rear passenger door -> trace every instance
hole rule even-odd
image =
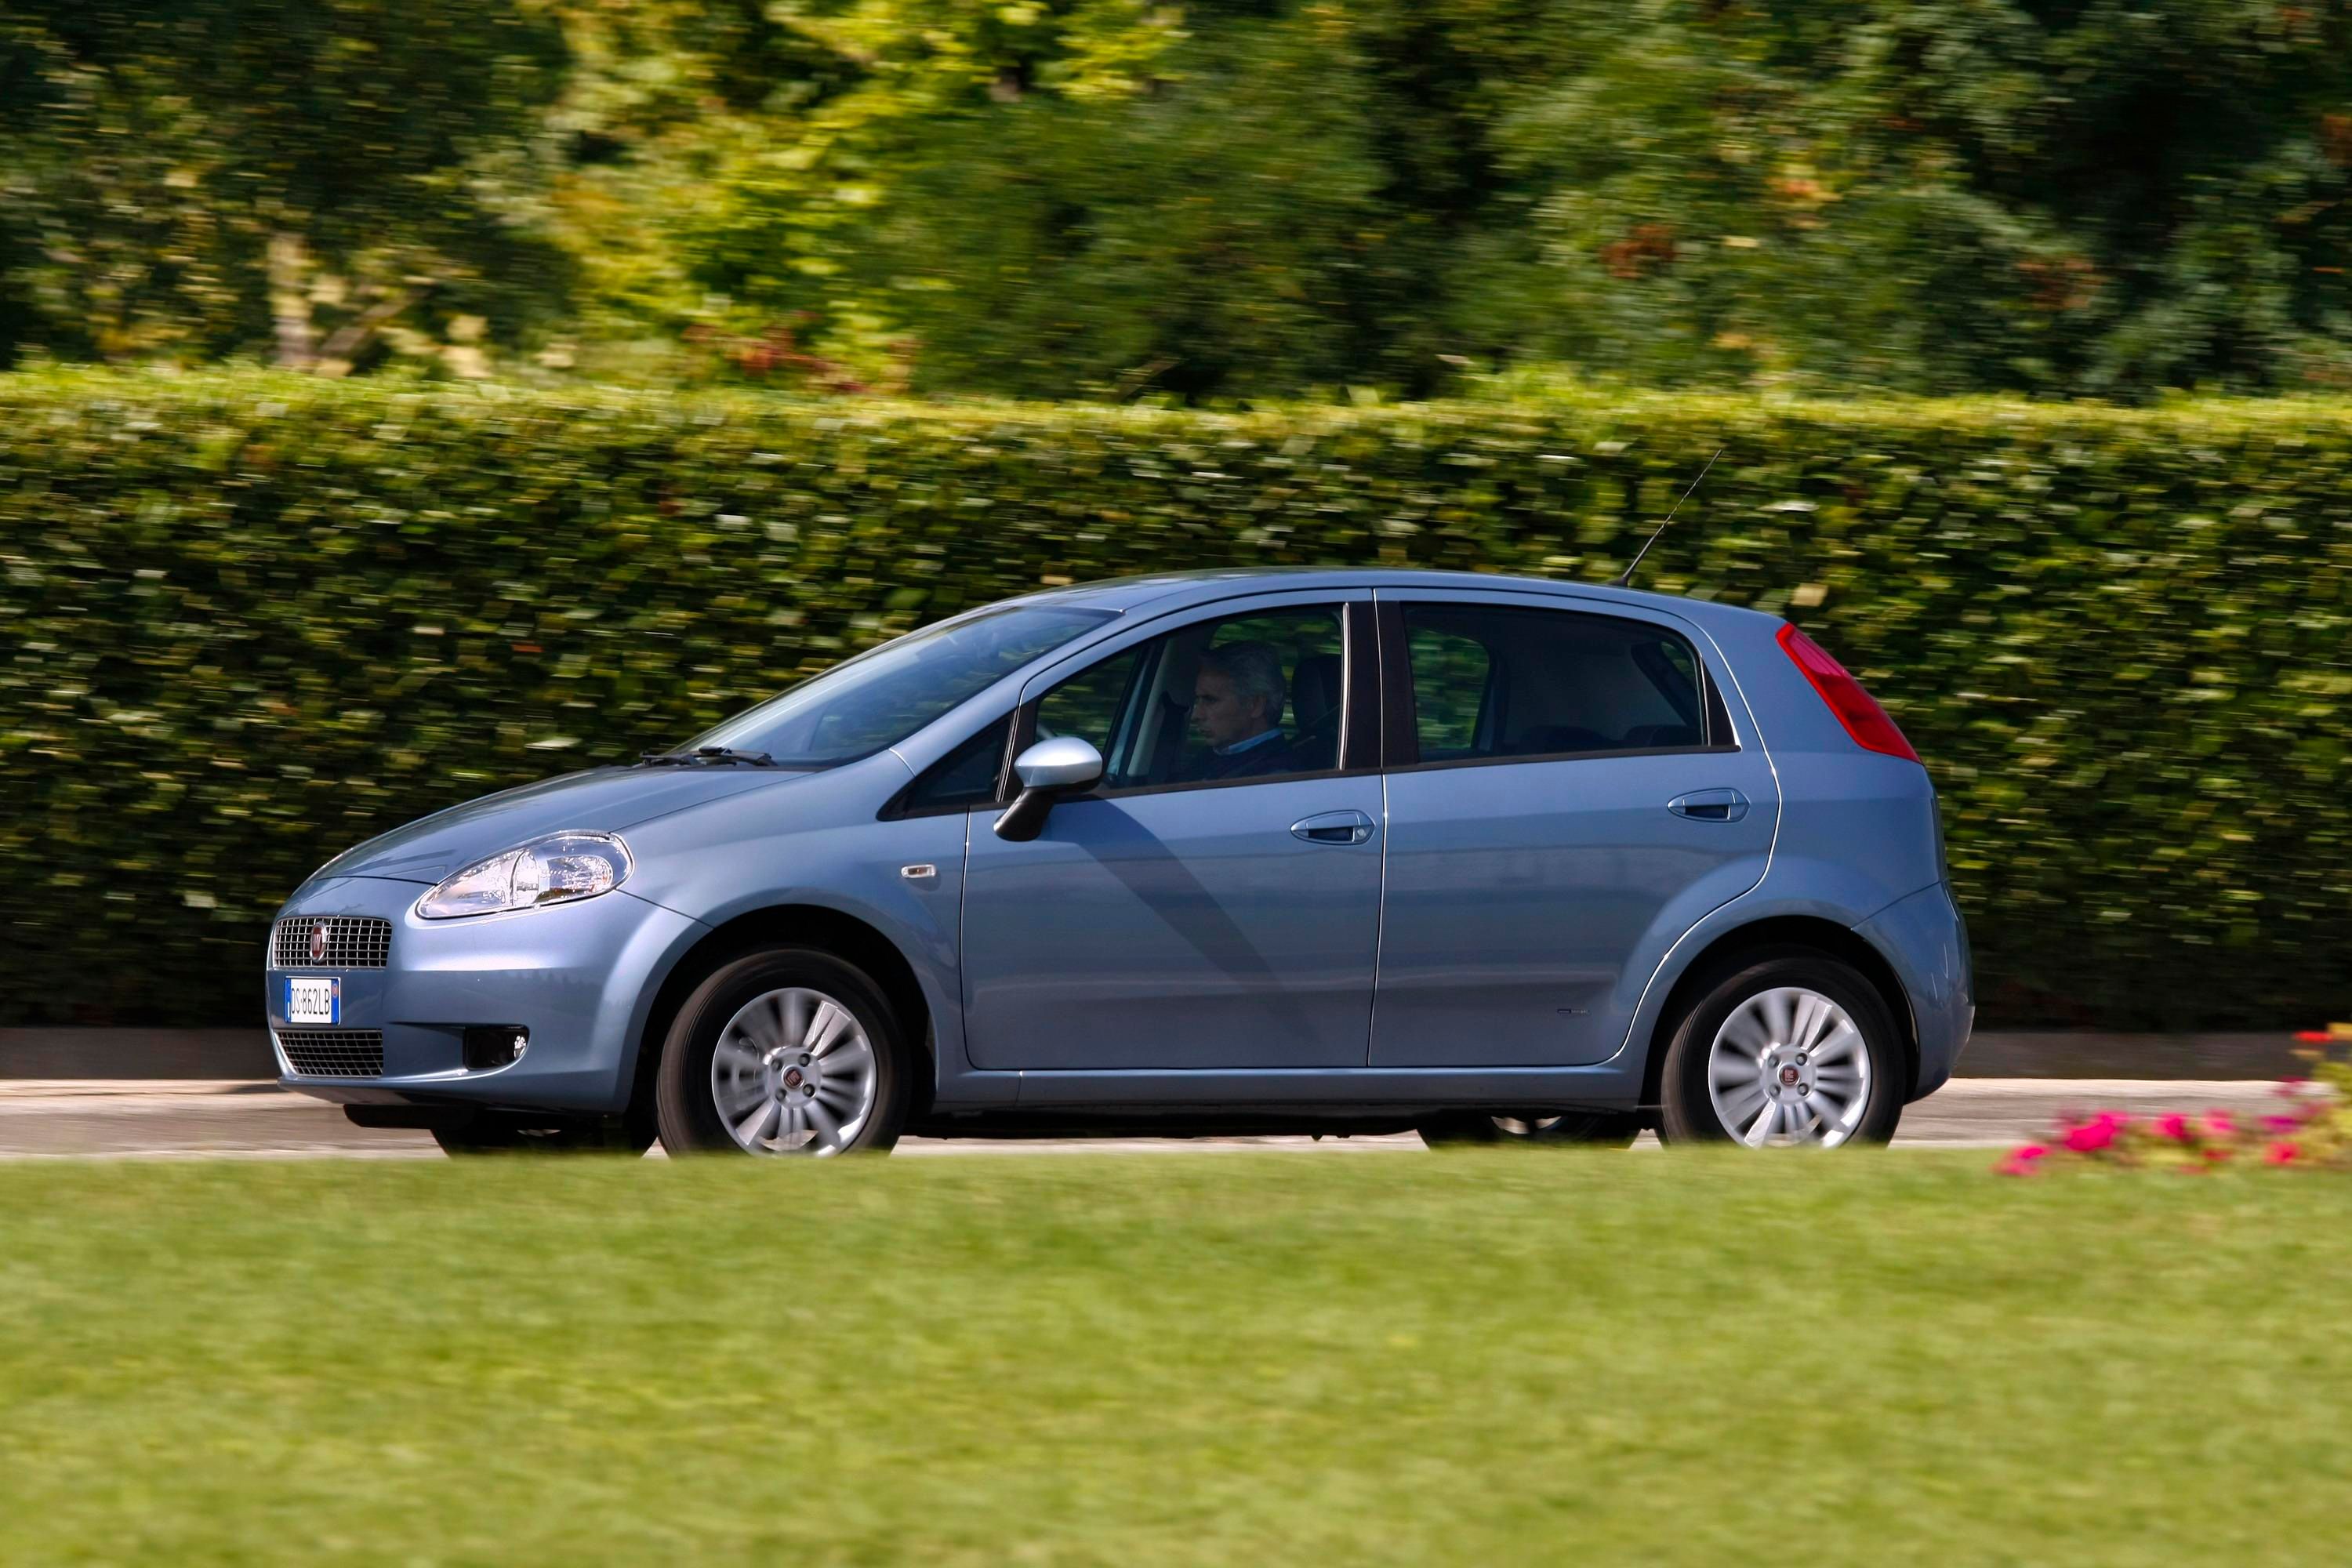
[[[1438,596],[1382,590],[1377,610],[1385,692],[1388,848],[1370,1065],[1376,1067],[1571,1066],[1602,1061],[1617,1052],[1647,980],[1674,942],[1705,915],[1760,880],[1778,817],[1778,795],[1769,761],[1726,702],[1713,647],[1676,617],[1605,604],[1499,593]]]

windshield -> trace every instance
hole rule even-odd
[[[688,742],[686,750],[714,746],[768,754],[783,765],[821,766],[852,760],[898,743],[1005,676],[1111,617],[1110,612],[1065,607],[1012,607],[919,630],[876,647],[743,712]]]

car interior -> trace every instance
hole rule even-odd
[[[1598,616],[1487,605],[1431,604],[1402,606],[1421,763],[1665,749],[1706,744],[1714,706],[1694,652],[1679,637],[1646,623]],[[1105,756],[1105,789],[1152,788],[1194,776],[1209,747],[1191,721],[1193,695],[1203,658],[1212,649],[1255,642],[1275,650],[1284,673],[1285,775],[1329,771],[1338,765],[1346,675],[1340,617],[1332,607],[1312,606],[1231,616],[1195,624],[1100,660],[1054,688],[1039,701],[1035,739],[1077,734]],[[984,746],[970,759],[976,781],[986,763]]]
[[[1695,658],[1680,638],[1643,623],[1550,611],[1415,605],[1405,609],[1408,655],[1415,689],[1416,728],[1422,762],[1694,746],[1705,743],[1706,708]]]
[[[1094,742],[1106,757],[1105,786],[1115,789],[1147,787],[1180,781],[1201,763],[1209,747],[1191,723],[1195,685],[1204,656],[1212,649],[1257,642],[1275,649],[1283,671],[1286,696],[1279,724],[1289,761],[1284,773],[1313,773],[1337,767],[1345,675],[1344,646],[1339,616],[1328,606],[1249,614],[1196,624],[1108,659],[1056,688],[1040,703],[1036,735],[1077,734]]]

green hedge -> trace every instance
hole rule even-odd
[[[661,745],[860,647],[970,605],[1045,584],[1210,563],[1390,563],[1605,579],[1718,445],[1724,457],[1644,569],[1644,584],[1790,612],[1873,685],[1931,763],[1977,947],[1988,1023],[2273,1027],[2352,1015],[2352,403],[2202,403],[2148,412],[1987,403],[1811,405],[1662,396],[1215,415],[1097,407],[956,407],[335,384],[247,374],[167,380],[86,374],[0,378],[0,1021],[244,1022],[256,1017],[262,923],[278,900],[328,855],[375,831],[474,794]]]

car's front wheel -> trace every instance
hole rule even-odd
[[[673,1154],[705,1151],[817,1157],[889,1149],[903,1125],[909,1087],[896,1018],[880,991],[862,971],[830,953],[810,949],[777,948],[748,955],[720,966],[688,997],[669,1032],[658,1068],[656,1107],[662,1143]]]
[[[1885,1144],[1895,1131],[1907,1086],[1904,1049],[1894,1021],[1875,988],[1851,965],[1809,948],[1782,948],[1743,954],[1701,980],[1671,1034],[1661,1078],[1661,1138],[1670,1143],[1732,1142],[1752,1146]]]

